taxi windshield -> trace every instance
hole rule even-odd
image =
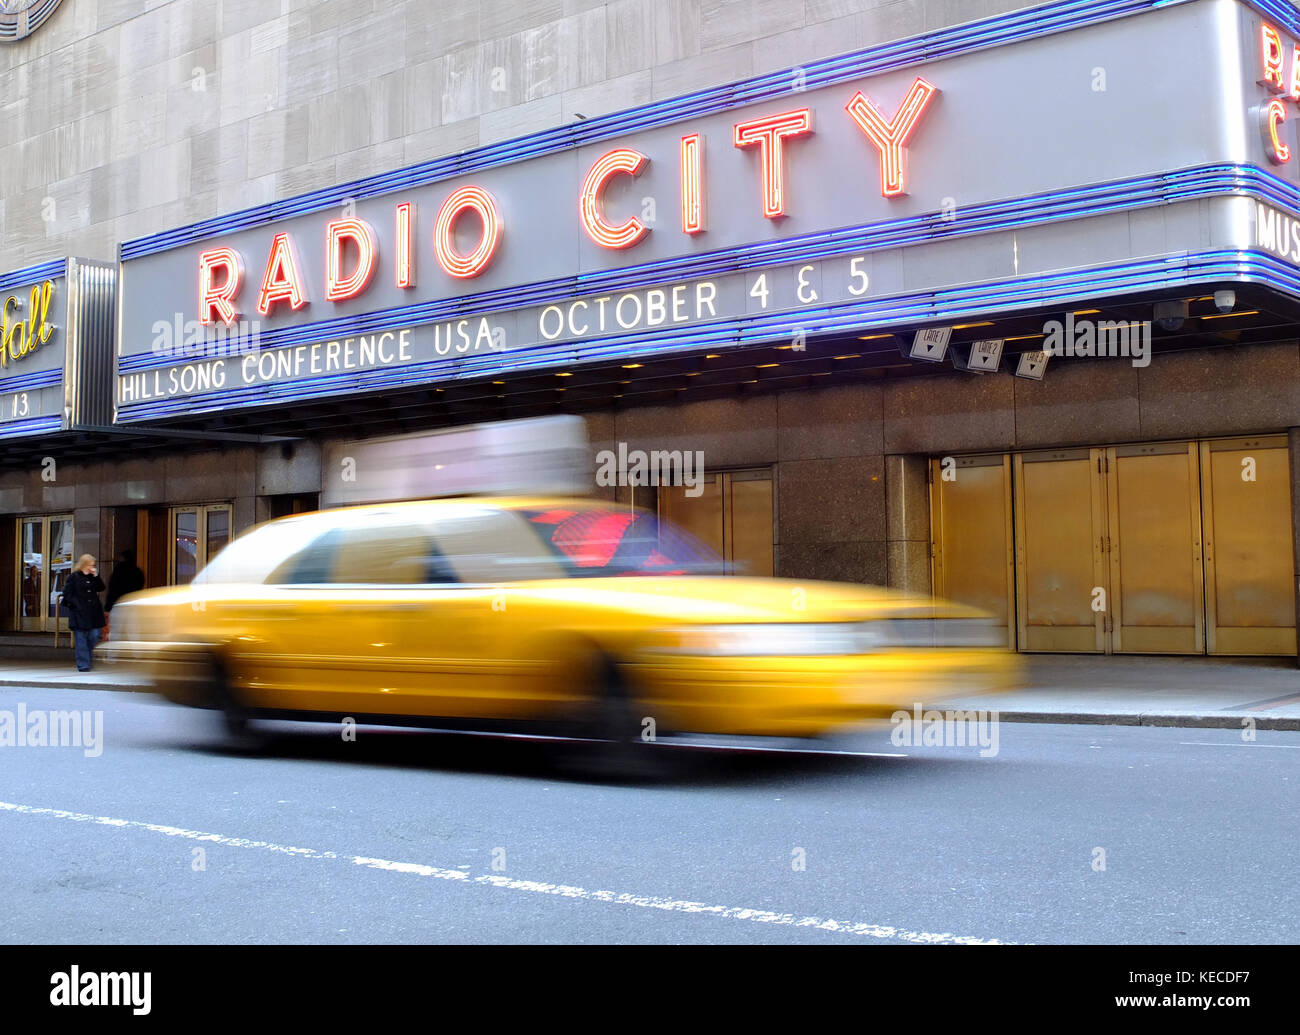
[[[572,576],[593,577],[650,575],[723,574],[723,561],[713,550],[685,531],[646,512],[597,506],[587,507],[567,507],[522,511],[523,515]]]

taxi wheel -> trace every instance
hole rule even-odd
[[[249,712],[239,702],[230,690],[228,673],[218,656],[212,655],[207,659],[206,683],[208,699],[221,714],[221,725],[227,737],[236,747],[245,748],[253,746],[256,740],[251,729]]]
[[[662,749],[641,739],[643,712],[625,676],[613,658],[601,653],[594,661],[589,717],[584,734],[591,741],[587,746],[588,769],[593,775],[617,778],[658,778],[666,774]]]

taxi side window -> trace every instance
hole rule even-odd
[[[425,527],[412,525],[331,530],[325,533],[274,572],[267,582],[287,585],[351,584],[418,585],[455,582],[456,577],[446,559],[437,548],[429,531]]]
[[[318,537],[304,549],[295,554],[277,568],[266,580],[268,584],[294,585],[327,583],[342,530],[329,530]]]
[[[436,571],[434,562],[437,554],[431,533],[422,526],[411,526],[347,529],[340,538],[334,563],[328,580],[332,583],[418,585],[447,579],[430,579]]]

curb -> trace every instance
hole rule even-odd
[[[1300,731],[1300,716],[1274,716],[1239,713],[1109,713],[1087,712],[1013,712],[999,711],[999,719],[1009,722],[1061,724],[1082,724],[1165,727],[1242,729],[1244,719],[1252,719],[1256,730]]]
[[[111,683],[80,683],[62,680],[40,679],[14,679],[0,678],[0,688],[9,687],[18,687],[44,689],[89,690],[120,691],[127,692],[152,692],[153,688],[151,684],[145,682],[133,683],[129,682]]]
[[[1253,719],[1255,730],[1300,731],[1300,716],[1271,716],[1230,712],[1210,713],[1191,713],[999,711],[999,718],[1005,722],[1074,725],[1102,725],[1201,728],[1242,729],[1244,719]],[[153,693],[152,684],[145,682],[95,683],[91,684],[49,679],[0,679],[0,687],[18,687],[48,689],[69,689]]]

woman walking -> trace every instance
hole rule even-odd
[[[95,557],[86,553],[80,557],[72,574],[68,576],[64,586],[62,600],[74,641],[76,663],[79,671],[91,670],[92,652],[106,624],[104,611],[99,594],[105,590],[105,584],[98,575]]]

